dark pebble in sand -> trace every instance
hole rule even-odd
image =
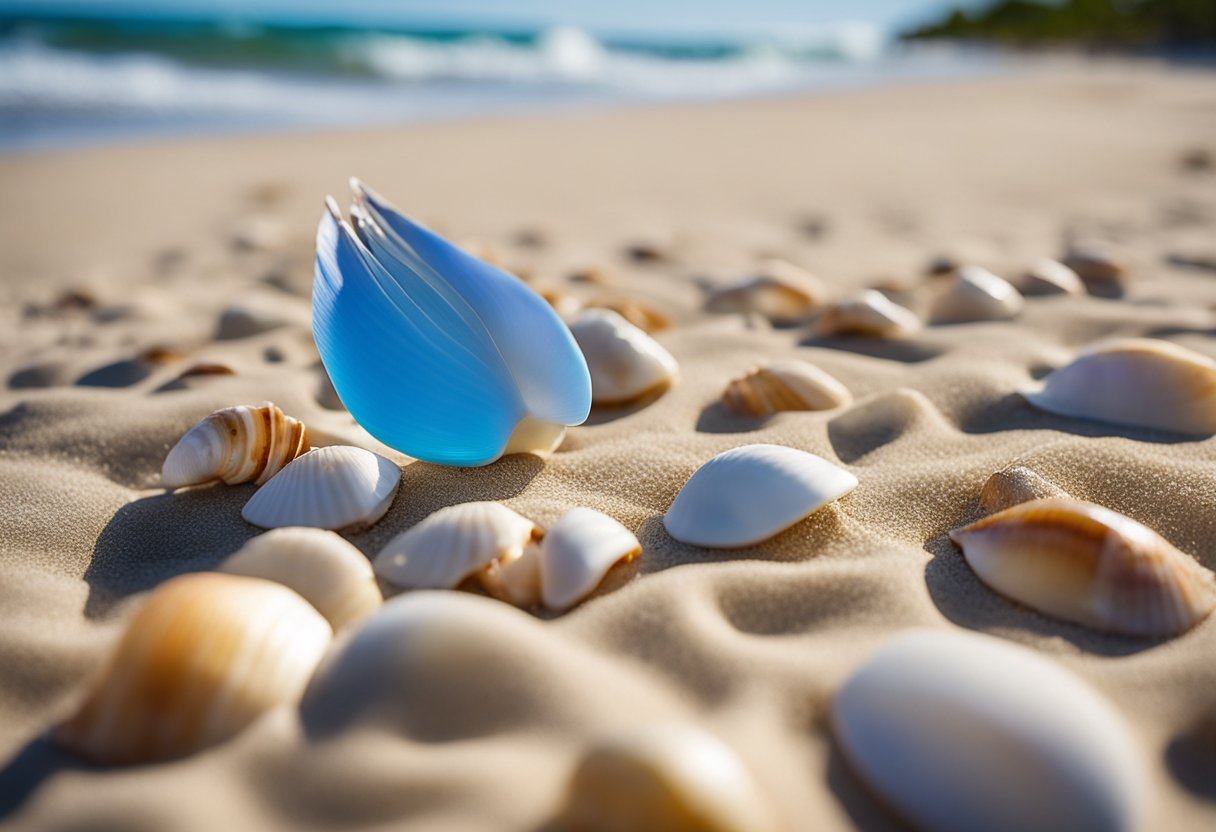
[[[625,251],[626,255],[633,261],[641,263],[651,263],[662,262],[668,260],[669,256],[663,249],[656,245],[648,243],[636,243],[627,247]]]

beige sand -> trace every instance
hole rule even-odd
[[[1182,171],[1177,156],[1216,138],[1216,84],[1211,76],[1150,68],[1106,67],[803,98],[339,133],[152,144],[0,160],[0,340],[0,757],[0,820],[22,829],[319,829],[536,830],[547,821],[580,747],[612,727],[671,717],[707,726],[735,747],[790,830],[898,827],[843,765],[824,718],[831,693],[870,650],[906,627],[964,628],[994,633],[1052,656],[1106,694],[1126,718],[1148,762],[1154,799],[1145,829],[1202,830],[1216,823],[1216,619],[1163,644],[1105,636],[1049,620],[997,597],[975,579],[944,533],[978,514],[978,490],[988,474],[1018,458],[1070,491],[1143,520],[1210,568],[1216,567],[1216,445],[1058,418],[1031,410],[1013,391],[1099,336],[1155,334],[1215,356],[1216,274],[1166,265],[1168,254],[1212,254],[1216,231],[1216,175]],[[389,516],[353,541],[371,555],[393,534],[448,503],[493,498],[547,524],[573,505],[597,506],[638,531],[646,555],[595,599],[558,620],[543,622],[486,599],[457,604],[429,651],[424,637],[385,661],[393,684],[354,688],[344,710],[275,711],[228,745],[175,764],[104,772],[81,767],[35,738],[69,709],[143,590],[175,573],[212,567],[256,532],[239,517],[253,486],[203,488],[168,496],[154,487],[164,453],[186,427],[217,406],[273,400],[323,434],[350,439],[358,434],[324,385],[307,325],[312,233],[325,192],[340,194],[353,173],[457,240],[485,240],[539,288],[562,286],[576,268],[604,265],[612,285],[567,287],[584,297],[617,292],[655,302],[678,322],[659,338],[682,363],[678,385],[645,408],[593,415],[548,462],[522,455],[474,471],[410,464]],[[1019,322],[933,327],[907,343],[831,342],[701,312],[701,282],[728,280],[770,253],[807,265],[842,293],[888,278],[917,280],[929,256],[952,252],[1004,273],[1058,251],[1067,231],[1096,233],[1125,243],[1137,259],[1137,282],[1126,300],[1034,298]],[[862,482],[849,497],[752,550],[710,553],[668,539],[660,517],[692,470],[718,451],[759,440],[804,448],[845,464]],[[762,426],[726,416],[713,404],[729,378],[762,358],[799,356],[842,378],[858,398],[845,412],[782,414]],[[168,385],[196,361],[225,362],[238,374]],[[621,252],[639,240],[665,248],[670,262],[633,264]],[[138,362],[149,347],[174,347],[185,357]],[[64,289],[90,290],[97,305],[76,309]],[[543,231],[547,246],[519,246],[520,230]],[[221,311],[237,305],[250,315],[229,317],[217,341]]]

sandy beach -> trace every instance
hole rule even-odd
[[[776,98],[319,133],[196,139],[0,157],[0,709],[0,825],[17,829],[293,829],[544,830],[575,762],[588,741],[622,727],[669,719],[709,729],[736,750],[784,830],[902,829],[843,761],[826,719],[831,696],[873,650],[906,628],[981,631],[1034,649],[1090,682],[1125,719],[1147,766],[1150,799],[1143,829],[1208,830],[1216,820],[1216,618],[1170,640],[1113,636],[1047,618],[984,587],[946,533],[979,516],[978,492],[990,474],[1018,460],[1074,496],[1110,507],[1148,525],[1209,569],[1216,569],[1216,441],[1081,421],[1034,410],[1016,392],[1102,337],[1152,335],[1216,358],[1216,172],[1181,164],[1188,151],[1216,152],[1216,82],[1212,75],[1155,65],[1067,65],[981,79]],[[326,379],[308,326],[314,235],[326,193],[343,199],[355,174],[410,214],[544,289],[592,302],[618,296],[647,302],[673,319],[656,337],[679,360],[680,374],[670,391],[639,406],[594,410],[550,458],[514,455],[481,469],[407,463],[398,496],[384,520],[349,539],[371,558],[394,535],[448,504],[495,500],[546,526],[575,505],[600,509],[637,533],[644,555],[614,572],[596,596],[563,616],[533,615],[469,594],[390,657],[377,687],[353,678],[339,708],[276,709],[230,742],[178,762],[105,770],[80,763],[43,739],[72,709],[146,591],[177,573],[211,569],[259,531],[240,518],[253,484],[166,492],[157,485],[166,452],[188,427],[216,408],[270,400],[307,424],[317,440],[379,449],[344,410]],[[881,284],[923,317],[936,286],[924,267],[944,255],[1011,277],[1039,258],[1058,256],[1069,236],[1103,237],[1129,251],[1135,278],[1125,298],[1031,297],[1017,320],[929,327],[907,340],[814,337],[806,327],[774,328],[761,319],[704,312],[705,288],[735,280],[772,255],[810,269],[839,297]],[[675,542],[661,519],[689,475],[716,453],[756,441],[805,449],[844,466],[861,480],[854,492],[759,546],[718,552]],[[763,423],[730,414],[718,403],[725,385],[757,362],[800,357],[839,378],[856,398],[846,409],[779,414]],[[232,374],[180,376],[198,364],[223,364]]]

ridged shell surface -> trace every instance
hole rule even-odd
[[[901,338],[917,332],[921,327],[921,322],[912,311],[893,302],[880,292],[871,289],[852,299],[837,303],[823,310],[814,323],[814,334],[820,337],[857,336],[888,338]]]
[[[194,573],[173,578],[156,588],[133,617],[77,713],[56,729],[55,741],[86,758],[105,764],[143,763],[178,758],[220,743],[238,733],[265,711],[279,705],[292,705],[298,700],[330,642],[332,629],[316,610],[295,592],[271,581],[213,573]]]
[[[668,351],[646,333],[611,310],[601,309],[587,309],[570,324],[570,328],[586,359],[591,376],[593,403],[601,405],[623,404],[668,387],[678,374],[678,364]]]
[[[1130,518],[1100,506],[1066,498],[1051,498],[1020,504],[950,533],[951,538],[962,548],[967,561],[980,580],[999,593],[1056,618],[1123,635],[1156,638],[1180,635],[1206,617],[1216,605],[1216,581],[1212,573],[1148,528]]]
[[[722,397],[725,407],[737,413],[762,418],[784,411],[804,411],[825,410],[843,406],[852,402],[852,395],[842,383],[818,367],[801,361],[779,361],[755,369],[729,383]]]
[[[263,528],[302,526],[336,530],[366,527],[378,521],[387,511],[396,493],[401,473],[400,468],[391,461],[364,449],[348,446],[330,446],[316,449],[296,459],[253,495],[242,510],[242,515],[247,522]]]
[[[930,318],[935,323],[960,323],[1010,319],[1017,316],[1024,308],[1024,299],[1015,287],[1007,281],[987,270],[977,266],[963,266],[956,270],[951,280],[934,301]]]
[[[774,258],[764,261],[756,274],[712,292],[707,299],[706,310],[717,313],[759,314],[775,325],[786,326],[805,322],[822,303],[826,293],[820,282],[806,271],[786,261]]]
[[[765,540],[788,528],[823,506],[843,496],[857,486],[858,480],[853,474],[816,455],[782,446],[755,443],[718,454],[699,468],[682,488],[664,518],[664,526],[671,536],[681,542],[713,548],[730,548],[748,546]]]
[[[1080,295],[1085,293],[1085,287],[1079,276],[1069,267],[1055,260],[1042,259],[1032,264],[1022,275],[1018,283],[1019,290],[1026,295],[1038,295],[1065,294]]]
[[[1147,789],[1141,757],[1121,718],[1107,701],[1072,673],[1029,650],[991,637],[959,632],[913,631],[886,643],[861,665],[834,696],[831,711],[835,735],[850,766],[882,801],[923,832],[1133,832],[1141,827]]]
[[[614,519],[593,509],[580,507],[570,510],[548,529],[542,542],[540,566],[542,598],[545,606],[556,611],[566,611],[596,589],[610,569],[618,562],[628,562],[641,553],[641,546],[635,535]]]
[[[292,460],[310,449],[307,431],[301,422],[284,414],[282,410],[269,401],[257,406],[236,406],[215,411],[191,428],[170,451],[163,464],[162,483],[166,488],[176,488],[219,480],[231,485],[253,481],[260,486]]]

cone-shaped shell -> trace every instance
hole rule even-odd
[[[814,334],[819,337],[858,336],[888,338],[902,338],[914,333],[922,327],[915,313],[893,302],[880,292],[871,289],[864,292],[856,298],[837,303],[825,309],[814,322]]]
[[[307,431],[301,422],[284,414],[282,410],[269,401],[258,406],[236,406],[215,411],[191,428],[170,451],[163,465],[162,482],[168,489],[220,480],[230,485],[252,481],[259,485],[267,481],[292,460],[309,450]]]
[[[1017,316],[1024,308],[1024,299],[1012,284],[989,271],[977,266],[963,266],[956,270],[949,283],[936,298],[932,307],[931,318],[934,323],[959,323],[1010,319]]]
[[[369,561],[359,549],[332,531],[305,527],[291,527],[271,530],[250,540],[220,566],[222,572],[275,581],[295,591],[312,604],[336,631],[359,620],[379,607],[383,600]]]
[[[805,322],[822,303],[826,293],[819,281],[808,272],[786,261],[774,258],[763,262],[757,274],[711,292],[706,303],[707,311],[718,313],[760,314],[778,327]]]
[[[1021,504],[949,533],[980,580],[999,593],[1056,618],[1123,635],[1157,638],[1183,633],[1207,616],[1216,604],[1216,577],[1147,527],[1130,518],[1100,506],[1065,498],[1050,498]]]
[[[1084,283],[1072,269],[1060,262],[1049,259],[1042,259],[1032,264],[1020,277],[1017,287],[1024,295],[1071,294],[1078,295],[1085,293]]]
[[[521,556],[527,544],[544,535],[536,524],[503,505],[492,502],[470,502],[440,509],[416,525],[391,539],[376,557],[374,567],[376,574],[393,585],[410,589],[451,589],[495,563],[513,560]]]
[[[77,713],[55,730],[56,741],[84,757],[108,765],[167,760],[187,755],[231,738],[269,708],[296,703],[331,640],[332,629],[315,609],[293,591],[271,581],[213,573],[194,573],[173,578],[156,588],[133,617]]]
[[[1034,471],[1024,466],[1011,466],[991,475],[985,483],[981,491],[980,504],[985,512],[991,514],[1025,502],[1047,498],[1068,496],[1065,491]]]
[[[599,405],[623,404],[668,387],[677,375],[678,364],[668,351],[646,333],[609,309],[587,309],[570,324],[570,329],[584,354],[591,375],[593,403]]]
[[[834,732],[848,764],[881,799],[919,830],[930,832],[1133,832],[1140,829],[1147,791],[1142,762],[1125,725],[1111,705],[1071,672],[1027,649],[992,637],[960,632],[913,631],[890,641],[871,656],[836,693],[831,707]]]
[[[748,546],[765,540],[793,525],[821,507],[843,496],[857,486],[858,480],[853,474],[816,455],[783,446],[757,444],[739,447],[717,455],[700,467],[682,488],[664,518],[665,528],[672,537],[681,542],[713,548],[730,548]]]
[[[1205,356],[1169,342],[1152,339],[1124,339],[1098,345],[1082,353],[1074,361],[1050,374],[1042,384],[1022,393],[1032,405],[1051,413],[1123,425],[1161,429],[1199,435],[1216,434],[1216,363]]]
[[[263,528],[303,526],[334,530],[362,528],[374,524],[386,513],[396,493],[400,478],[400,468],[391,461],[364,449],[348,446],[328,446],[311,451],[293,461],[252,496],[241,512],[247,522]]]
[[[666,832],[770,832],[776,828],[768,807],[747,770],[732,749],[716,737],[692,726],[668,723],[646,724],[607,738],[590,747],[579,762],[568,785],[559,827],[584,832],[623,832],[627,830],[662,830]]]
[[[551,610],[565,611],[595,590],[609,570],[618,562],[631,560],[641,553],[641,546],[634,534],[614,519],[600,512],[587,508],[575,508],[566,513],[547,531],[543,542],[540,567],[543,604]]]
[[[843,406],[852,402],[852,395],[843,384],[821,369],[803,361],[779,361],[755,369],[729,383],[722,397],[725,406],[736,413],[761,418],[783,411],[804,411],[825,410]]]

